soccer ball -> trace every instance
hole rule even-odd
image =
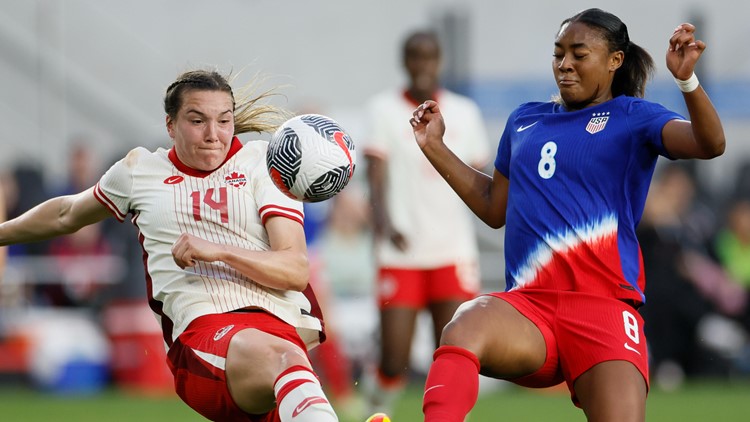
[[[391,420],[388,415],[387,415],[383,413],[376,413],[369,417],[365,422],[391,422]]]
[[[355,145],[351,138],[336,121],[326,116],[315,114],[304,114],[289,119],[279,127],[270,140],[266,158],[269,175],[278,189],[291,198],[305,202],[319,202],[329,199],[345,188],[352,178],[356,163]]]

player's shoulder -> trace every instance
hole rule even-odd
[[[385,107],[389,107],[396,103],[400,103],[404,101],[403,90],[393,88],[381,91],[375,94],[367,100],[367,105],[372,108]]]
[[[473,99],[466,95],[447,89],[443,88],[438,92],[437,97],[438,102],[443,101],[450,101],[462,103],[475,103]]]
[[[442,89],[437,96],[437,102],[444,108],[452,108],[460,110],[470,110],[477,111],[479,110],[479,106],[474,99],[466,95],[446,89]]]
[[[254,156],[260,154],[265,155],[268,149],[269,144],[270,140],[260,139],[247,140],[249,141],[244,142],[242,147],[239,151],[239,154],[247,156]]]
[[[149,162],[153,160],[159,160],[161,156],[166,156],[166,151],[162,148],[157,149],[156,151],[152,151],[142,146],[137,146],[132,149],[125,155],[121,161],[121,163],[128,167],[134,167],[137,165]]]
[[[630,116],[658,114],[670,113],[671,111],[661,104],[659,103],[642,98],[622,95],[615,98],[612,102],[627,115]]]
[[[265,169],[265,161],[270,141],[263,139],[254,139],[246,141],[236,155],[239,165],[251,168],[261,167]]]
[[[538,101],[528,102],[520,104],[513,112],[514,115],[519,116],[534,114],[542,114],[551,113],[555,112],[557,106],[555,102],[549,101],[544,102]]]

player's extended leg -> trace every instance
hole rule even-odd
[[[505,378],[516,378],[532,374],[544,365],[546,357],[546,345],[543,335],[536,326],[507,302],[492,296],[481,296],[461,305],[450,322],[443,331],[439,348],[435,353],[435,359],[430,369],[425,387],[423,407],[426,422],[462,422],[475,403],[478,395],[478,376],[480,371],[486,375]]]
[[[408,369],[412,340],[415,330],[416,319],[418,314],[418,310],[406,307],[392,307],[381,310],[380,315],[381,320],[380,369],[381,374],[387,378],[396,378],[403,377],[406,373]]]
[[[435,348],[439,347],[443,328],[450,322],[459,306],[465,301],[462,300],[447,300],[429,304],[428,306],[432,317]]]
[[[226,366],[227,381],[233,400],[245,412],[256,414],[265,413],[277,406],[281,421],[317,422],[338,421],[336,415],[327,399],[304,351],[294,343],[267,333],[254,329],[246,329],[234,334],[227,353]]]
[[[367,374],[371,377],[365,383],[365,394],[369,413],[377,411],[390,413],[393,403],[403,390],[405,377],[408,371],[412,341],[414,334],[418,310],[404,306],[381,308],[380,315],[380,355],[377,368],[375,373]]]
[[[576,395],[589,422],[639,422],[645,420],[645,413],[647,390],[646,383],[642,375],[636,367],[630,362],[618,360],[614,360],[598,364],[582,374],[575,382],[574,387]]]

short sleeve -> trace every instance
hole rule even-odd
[[[669,154],[664,147],[662,137],[662,129],[667,122],[678,119],[685,120],[683,116],[666,108],[660,104],[642,100],[635,100],[630,103],[628,114],[628,121],[630,129],[636,139],[640,139],[648,146],[652,148],[660,155],[671,158]]]
[[[298,222],[304,226],[304,218],[303,203],[287,196],[275,186],[266,169],[265,166],[258,166],[254,171],[254,175],[252,179],[254,184],[254,196],[259,212],[261,220],[264,224],[268,218],[275,216],[282,216]]]
[[[366,136],[362,139],[363,153],[365,155],[384,157],[388,155],[389,147],[389,140],[392,136],[389,131],[391,130],[391,123],[388,119],[388,113],[384,105],[385,100],[382,93],[371,100],[367,105],[365,109],[365,130]],[[408,125],[408,119],[404,119],[404,123]]]
[[[132,170],[138,160],[139,155],[146,150],[142,148],[137,148],[130,151],[126,157],[117,162],[111,167],[107,171],[100,179],[94,188],[94,194],[97,200],[110,210],[110,211],[118,220],[122,222],[131,209],[131,203],[133,183],[133,179]]]
[[[467,139],[470,141],[467,150],[467,154],[464,160],[470,164],[485,165],[489,160],[489,137],[479,108],[473,101],[469,101],[467,108],[469,112],[467,116],[467,127],[469,131]]]
[[[517,114],[517,110],[514,110],[507,119],[505,127],[500,139],[495,160],[495,169],[509,179],[510,179],[511,145],[512,123],[516,118]]]

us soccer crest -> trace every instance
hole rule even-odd
[[[586,127],[586,131],[592,134],[602,131],[605,127],[609,119],[609,112],[603,112],[599,113],[594,113],[591,118]]]

